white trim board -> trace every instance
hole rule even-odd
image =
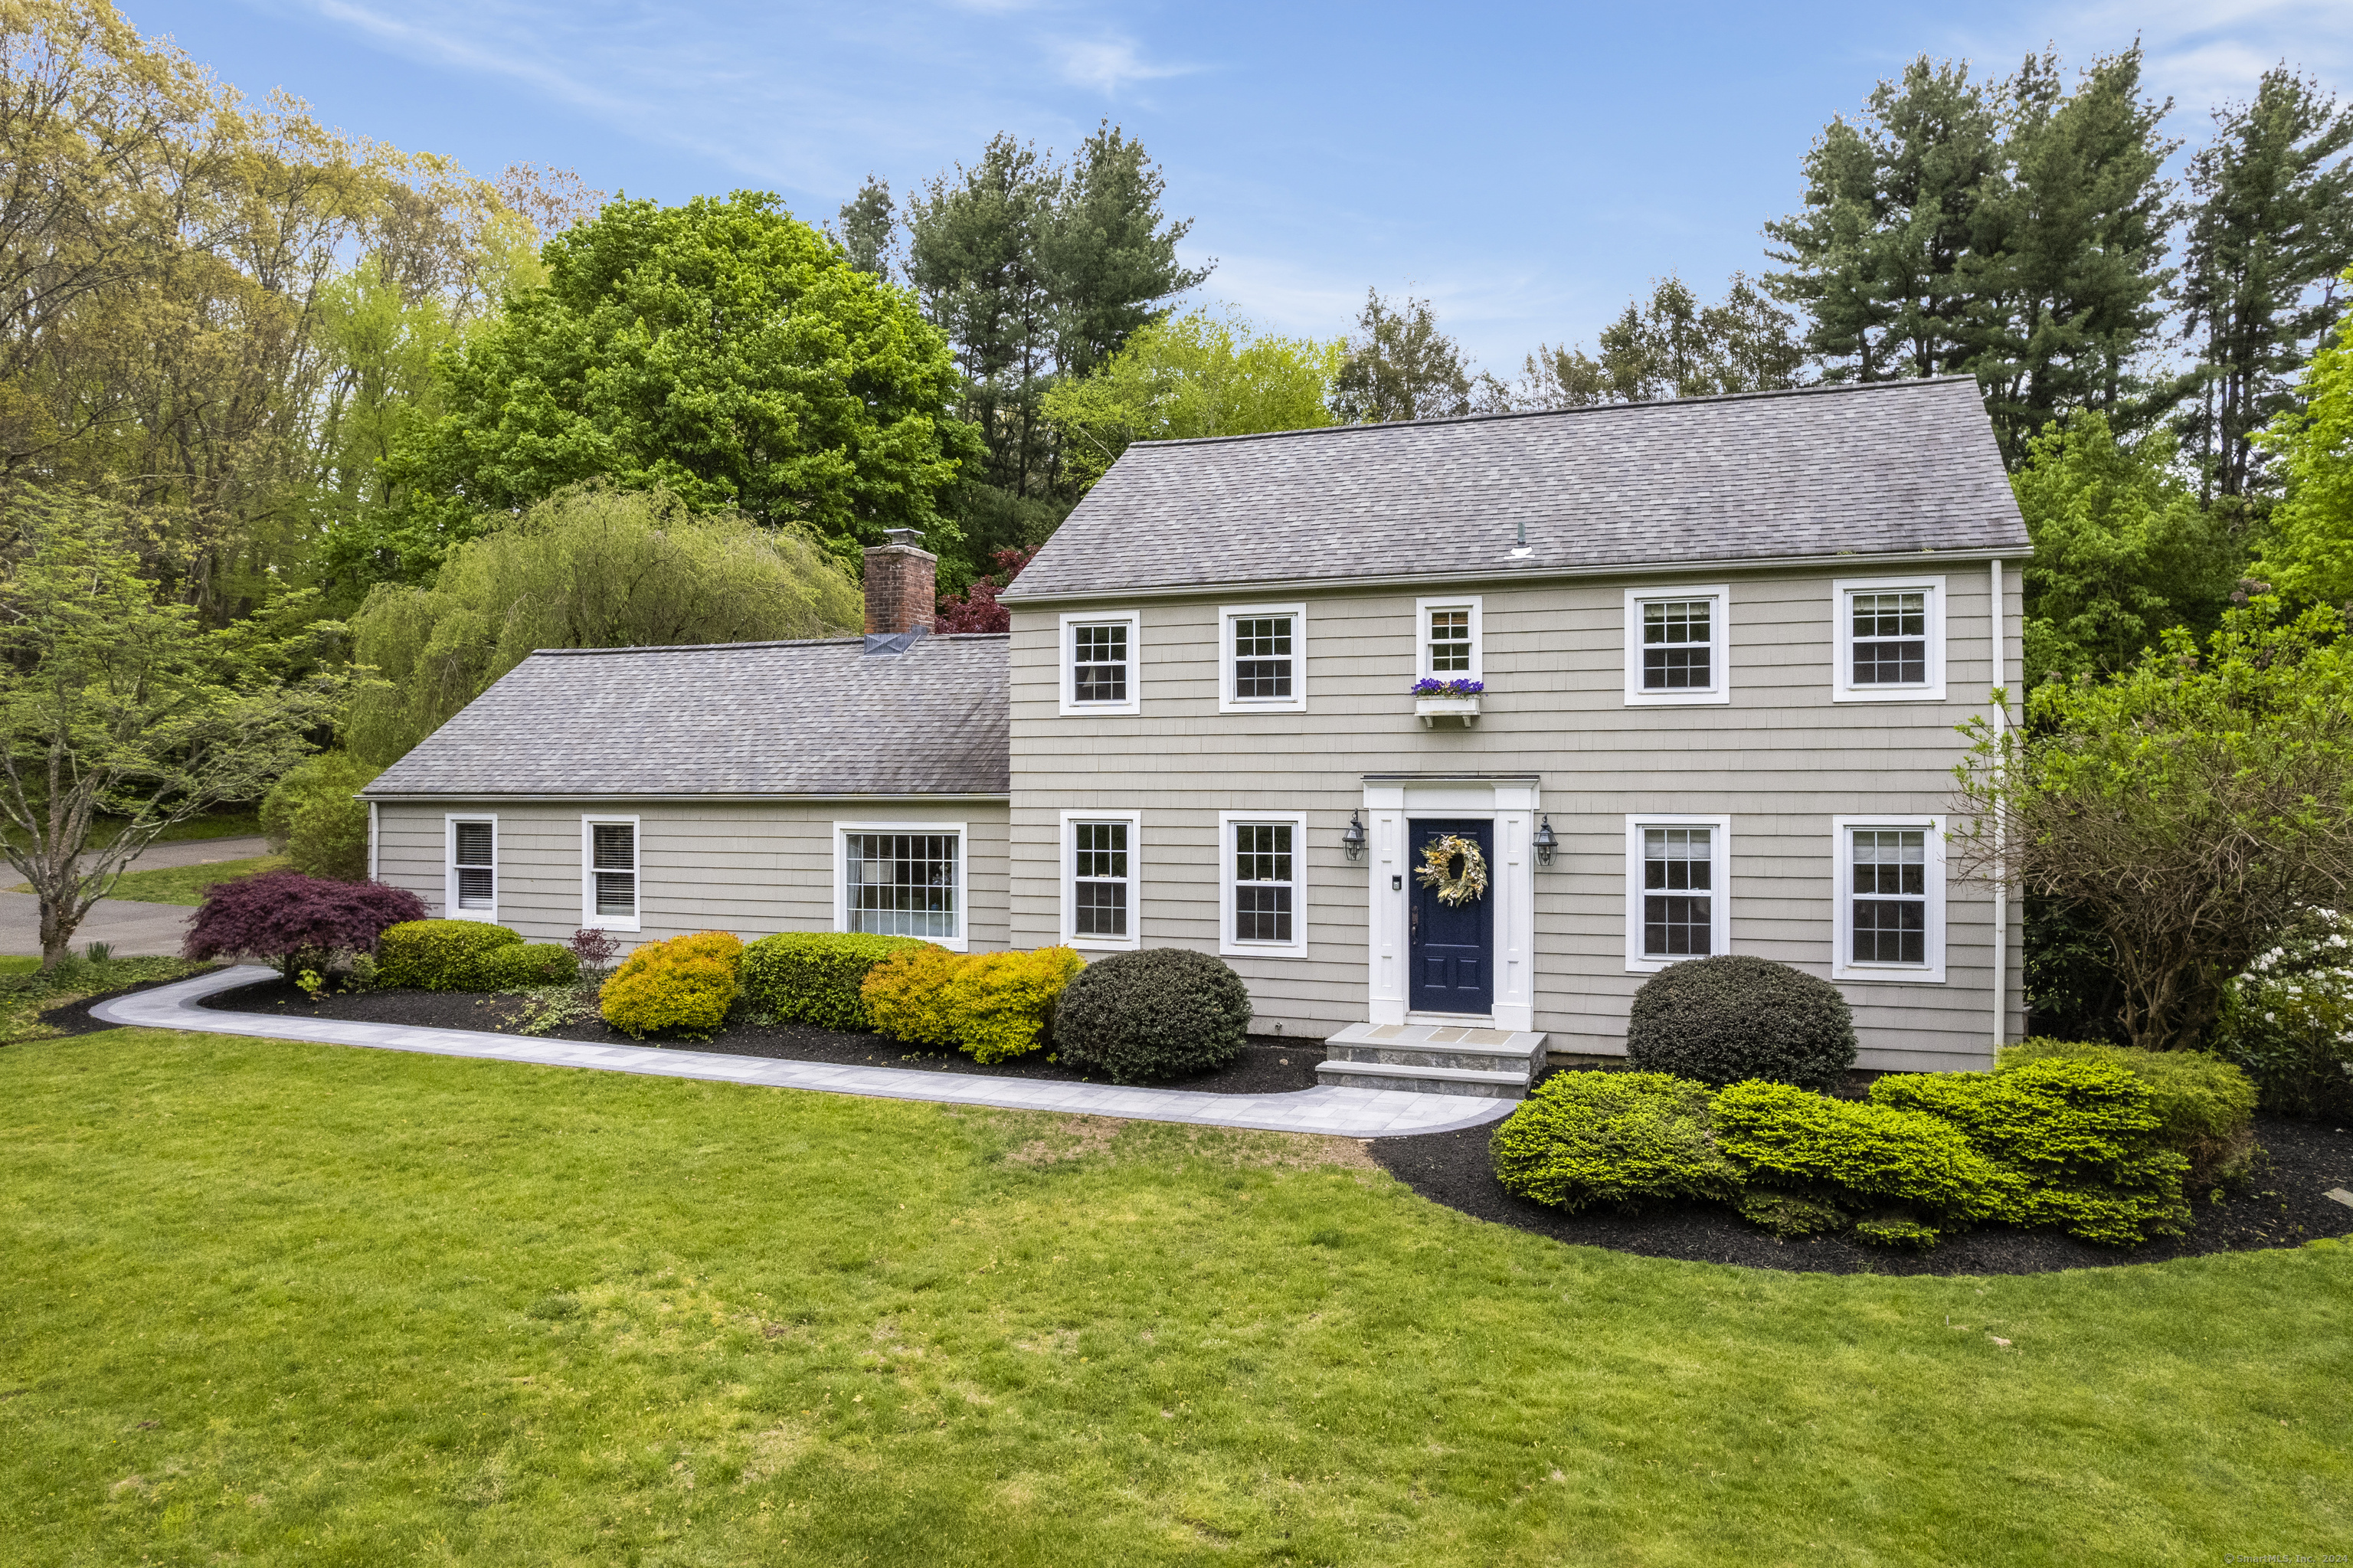
[[[956,838],[955,879],[954,889],[954,934],[949,937],[925,936],[920,938],[956,952],[968,951],[970,838],[965,822],[920,820],[841,821],[831,822],[833,902],[833,929],[837,932],[849,932],[848,861],[847,838],[851,833],[953,835]]]
[[[1133,810],[1065,810],[1060,813],[1057,862],[1060,944],[1082,951],[1122,951],[1140,948],[1144,880],[1141,874],[1141,811]],[[1073,825],[1079,822],[1124,822],[1127,825],[1126,847],[1127,932],[1124,938],[1075,935],[1076,837]]]
[[[1308,705],[1308,665],[1307,606],[1304,602],[1220,606],[1218,614],[1219,664],[1219,712],[1226,714],[1307,712]],[[1244,698],[1234,695],[1237,660],[1234,640],[1234,622],[1248,618],[1288,618],[1291,622],[1292,695],[1275,698]]]
[[[1710,954],[1715,956],[1730,952],[1732,837],[1729,814],[1629,813],[1625,817],[1626,862],[1625,879],[1625,951],[1628,972],[1656,973],[1685,959],[1682,957],[1651,957],[1642,951],[1644,903],[1642,830],[1650,827],[1711,827]]]
[[[501,864],[499,819],[495,812],[466,811],[445,813],[443,917],[498,925],[499,902],[503,890],[503,870]],[[459,905],[459,871],[457,863],[457,825],[460,822],[486,822],[490,824],[492,842],[491,866],[492,880],[491,906],[488,911],[462,909]]]
[[[1101,715],[1134,715],[1140,712],[1141,668],[1140,613],[1133,610],[1097,613],[1066,613],[1059,618],[1057,674],[1060,714],[1065,716]],[[1075,662],[1072,633],[1074,627],[1124,624],[1127,630],[1126,648],[1125,696],[1124,701],[1079,703],[1075,699]]]
[[[1867,980],[1897,983],[1945,983],[1947,977],[1947,906],[1944,817],[1935,815],[1856,814],[1832,817],[1832,926],[1831,946],[1831,978],[1835,980]],[[1925,961],[1918,965],[1855,962],[1852,959],[1851,915],[1852,853],[1852,829],[1885,828],[1924,831],[1924,897]]]
[[[1306,958],[1309,917],[1307,815],[1301,811],[1219,811],[1219,954],[1228,957]],[[1237,852],[1232,830],[1239,825],[1288,825],[1292,830],[1292,941],[1243,941],[1236,937]]]
[[[1370,780],[1364,787],[1362,809],[1367,829],[1367,1014],[1372,1024],[1407,1023],[1410,991],[1407,953],[1411,850],[1407,841],[1409,821],[1420,817],[1455,817],[1493,821],[1495,838],[1489,896],[1495,901],[1495,969],[1491,1014],[1494,1028],[1514,1031],[1534,1030],[1534,823],[1542,807],[1540,788],[1533,779]]]
[[[1833,651],[1831,694],[1833,702],[1922,702],[1944,700],[1946,695],[1947,580],[1943,575],[1930,575],[1836,578],[1831,582]],[[1849,596],[1858,592],[1899,591],[1924,590],[1926,681],[1910,684],[1855,684],[1852,681],[1852,617],[1849,605]]]
[[[1695,585],[1673,584],[1652,588],[1629,588],[1624,592],[1625,704],[1630,706],[1673,706],[1729,704],[1732,691],[1730,588],[1728,584]],[[1711,683],[1705,689],[1649,689],[1643,685],[1644,648],[1642,607],[1647,603],[1703,599],[1712,600],[1709,646]]]
[[[580,853],[582,900],[582,928],[635,933],[641,930],[646,899],[645,851],[644,835],[640,817],[631,814],[584,813],[581,818]],[[628,916],[599,915],[596,907],[593,827],[597,824],[627,823],[632,828],[634,913]]]

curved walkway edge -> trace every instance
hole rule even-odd
[[[651,1047],[633,1047],[457,1030],[257,1014],[198,1008],[201,998],[273,977],[264,966],[242,966],[98,1003],[91,1013],[108,1023],[372,1048],[900,1099],[1364,1139],[1406,1136],[1457,1129],[1502,1118],[1517,1102],[1440,1095],[1323,1086],[1283,1094],[1243,1096],[842,1065]]]

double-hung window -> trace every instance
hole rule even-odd
[[[582,925],[586,927],[630,931],[640,930],[641,913],[639,849],[639,821],[637,817],[596,816],[583,818],[584,905]]]
[[[1944,857],[1941,819],[1931,817],[1896,818],[1833,818],[1836,855],[1832,977],[1936,981],[1944,979]]]
[[[1925,577],[1914,578],[1842,579],[1833,583],[1834,650],[1833,696],[1839,701],[1940,700],[1945,694],[1944,577]]]
[[[1626,700],[1630,705],[1676,705],[1728,702],[1729,694],[1728,587],[1712,587],[1628,591],[1625,603]]]
[[[1063,714],[1134,714],[1139,711],[1139,623],[1134,612],[1096,615],[1065,615],[1060,618],[1060,709]]]
[[[1137,817],[1134,814],[1071,812],[1063,814],[1063,939],[1078,948],[1134,948],[1139,946],[1135,902]]]
[[[1227,607],[1219,611],[1220,662],[1220,712],[1275,711],[1298,712],[1306,709],[1306,616],[1304,604]]]
[[[1729,913],[1729,818],[1719,816],[1662,815],[1627,818],[1627,960],[1630,970],[1653,971],[1683,960],[1728,951]]]
[[[959,951],[965,946],[963,849],[966,833],[962,823],[836,823],[839,930],[924,938]]]
[[[496,922],[498,910],[497,818],[493,816],[445,818],[447,852],[444,906],[447,917]]]
[[[1416,601],[1419,624],[1419,679],[1483,682],[1482,646],[1482,599],[1476,596],[1454,599],[1425,599]]]
[[[1226,813],[1220,815],[1223,868],[1221,882],[1221,951],[1230,954],[1268,953],[1297,956],[1306,952],[1304,882],[1305,819],[1299,813]]]

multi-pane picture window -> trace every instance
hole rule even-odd
[[[451,867],[450,872],[452,914],[472,912],[489,916],[496,911],[495,821],[491,820],[454,820],[450,824]]]
[[[1713,948],[1714,913],[1714,828],[1700,826],[1667,826],[1642,829],[1641,955],[1648,959],[1677,959],[1709,956]]]
[[[1288,615],[1248,615],[1230,618],[1233,694],[1237,701],[1289,699],[1293,694],[1293,618]]]
[[[594,916],[635,921],[638,914],[638,824],[627,821],[591,821],[589,827],[591,910]]]
[[[1929,682],[1928,595],[1924,588],[1850,593],[1852,682],[1856,685],[1921,685]]]
[[[1070,627],[1072,701],[1077,704],[1125,704],[1129,701],[1131,624],[1125,620],[1102,623],[1074,623]]]
[[[1132,880],[1129,823],[1124,821],[1082,821],[1072,822],[1071,936],[1080,938],[1126,938],[1130,933]]]
[[[849,931],[891,936],[955,939],[959,936],[960,835],[954,832],[851,832],[845,834],[845,922]]]
[[[1429,673],[1435,676],[1468,676],[1472,668],[1472,613],[1468,608],[1433,609],[1428,612]]]
[[[1644,601],[1641,605],[1641,687],[1647,692],[1709,691],[1714,683],[1714,600],[1704,599]]]
[[[1233,939],[1240,942],[1292,944],[1294,940],[1294,825],[1289,822],[1271,823],[1230,823],[1233,857]]]
[[[1851,828],[1850,917],[1852,963],[1920,965],[1927,962],[1928,834],[1921,828]]]

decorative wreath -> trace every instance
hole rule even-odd
[[[1435,889],[1440,902],[1454,907],[1481,898],[1488,885],[1487,865],[1476,841],[1451,834],[1433,838],[1422,850],[1423,864],[1415,874],[1423,884]]]

